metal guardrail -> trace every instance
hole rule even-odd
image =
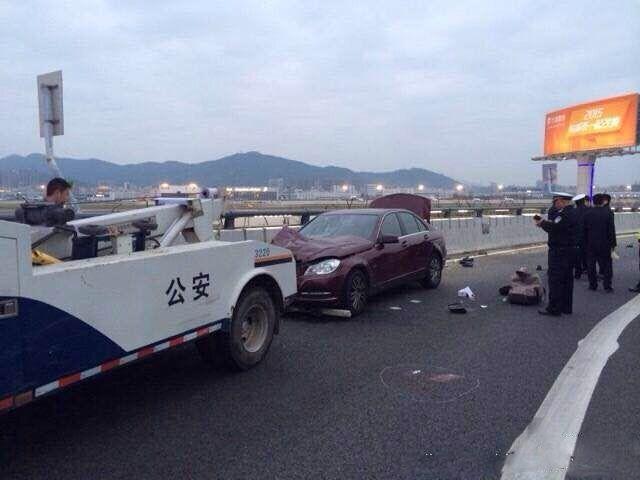
[[[231,210],[222,214],[223,229],[232,229],[236,228],[236,220],[242,218],[277,217],[283,217],[282,224],[289,224],[290,218],[300,217],[300,224],[306,224],[312,217],[331,210],[333,208],[297,209],[280,209],[245,209]],[[449,208],[432,210],[432,219],[439,218],[473,217],[480,218],[486,215],[494,214],[515,215],[521,215],[526,212],[546,214],[547,208],[520,206],[508,208],[499,208],[495,207],[487,208]]]
[[[281,203],[275,205],[267,203],[257,205],[253,204],[251,209],[248,204],[231,204],[233,208],[223,213],[221,220],[221,227],[226,230],[237,228],[237,219],[247,219],[245,227],[260,226],[265,225],[249,225],[248,219],[254,218],[263,218],[266,226],[273,226],[289,224],[293,218],[296,223],[305,224],[313,217],[328,211],[347,208],[359,209],[367,207],[367,203],[361,202],[347,207],[343,204],[333,203],[312,204],[306,205],[295,204],[290,206]],[[509,216],[517,216],[536,213],[545,214],[549,206],[549,201],[511,204],[506,205],[502,202],[489,203],[481,205],[462,201],[442,201],[433,203],[431,215],[432,219],[466,218],[472,217],[479,218],[492,215]],[[615,202],[614,206],[615,212],[640,212],[640,202]],[[110,213],[114,208],[89,210],[85,208],[77,218],[85,218]],[[12,210],[0,209],[0,220],[16,221]],[[281,217],[281,223],[270,225],[268,217]],[[139,208],[140,205],[132,204],[131,208]]]
[[[245,227],[278,226],[269,224],[266,217],[282,217],[282,221],[279,225],[291,224],[291,218],[300,217],[300,224],[305,225],[312,217],[322,213],[340,208],[335,206],[326,208],[310,208],[240,209],[230,210],[222,214],[222,228],[227,230],[237,228],[237,220],[243,218],[247,219],[265,217],[265,225],[245,225]],[[547,214],[549,204],[537,205],[530,204],[528,205],[505,206],[495,205],[486,207],[470,207],[462,206],[458,208],[453,207],[447,208],[436,208],[431,211],[431,220],[444,219],[467,218],[481,218],[487,216],[521,216],[525,214]],[[613,209],[617,212],[640,212],[640,205],[629,207],[618,205]]]
[[[251,210],[231,210],[222,214],[224,229],[235,229],[235,219],[240,218],[269,217],[270,216],[283,217],[283,224],[288,224],[287,217],[301,217],[300,224],[304,224],[308,222],[312,216],[318,215],[329,210],[327,209],[290,209],[286,210],[280,209],[255,209]]]

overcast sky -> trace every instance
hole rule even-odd
[[[119,163],[174,160],[197,162],[251,149],[319,165],[338,165],[360,170],[387,170],[404,167],[425,167],[466,181],[531,183],[540,177],[540,166],[529,159],[541,153],[544,112],[575,103],[640,90],[640,1],[391,1],[253,2],[231,1],[32,1],[0,0],[0,156],[43,151],[38,134],[35,77],[41,73],[62,68],[64,79],[65,137],[56,137],[56,153],[62,156],[95,157]],[[640,155],[600,161],[596,183],[640,181]],[[575,161],[560,168],[560,182],[575,182]]]

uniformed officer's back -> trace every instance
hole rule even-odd
[[[613,246],[615,242],[615,231],[612,227],[611,217],[611,213],[607,207],[595,207],[590,209],[585,216],[584,223],[585,246],[590,250],[599,251],[609,251]]]
[[[610,195],[601,193],[594,196],[594,203],[598,206],[591,209],[585,217],[584,232],[588,266],[589,286],[590,290],[597,290],[599,279],[597,273],[596,264],[599,268],[605,291],[609,292],[613,291],[612,287],[613,267],[611,257],[612,251],[617,245],[616,239],[615,222],[613,214],[609,206]]]

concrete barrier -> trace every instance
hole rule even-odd
[[[459,254],[484,250],[491,250],[517,247],[547,242],[547,234],[535,226],[531,216],[501,216],[498,217],[436,219],[432,223],[432,227],[442,232],[445,238],[449,254]],[[260,227],[258,228],[244,228],[229,230],[220,229],[216,235],[219,240],[228,241],[256,240],[270,242],[282,227]],[[616,229],[618,234],[633,233],[640,231],[640,212],[621,212],[615,214]],[[296,229],[300,227],[289,227]]]
[[[449,253],[458,254],[482,250],[489,250],[522,246],[547,242],[547,234],[535,226],[531,216],[506,216],[502,217],[493,217],[433,220],[432,225],[444,234]],[[615,213],[616,232],[619,234],[640,232],[640,213],[634,212]]]

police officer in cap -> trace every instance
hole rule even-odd
[[[548,268],[549,300],[547,308],[539,311],[542,315],[558,316],[572,313],[573,290],[575,253],[576,237],[576,222],[575,209],[571,205],[572,195],[566,193],[556,192],[553,196],[553,206],[555,213],[553,220],[545,220],[538,216],[534,216],[534,220],[537,226],[548,233]]]
[[[589,210],[584,219],[584,229],[585,245],[587,254],[589,285],[589,289],[593,290],[597,290],[598,284],[598,278],[596,268],[596,262],[603,277],[603,284],[605,292],[612,292],[612,252],[617,247],[614,217],[609,205],[611,197],[607,194],[595,194],[594,199],[595,207]]]

